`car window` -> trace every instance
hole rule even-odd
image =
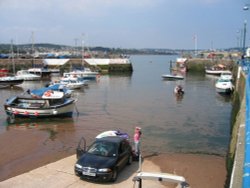
[[[88,153],[96,155],[111,157],[113,157],[117,155],[117,148],[115,144],[110,142],[95,142],[94,144],[89,147]]]
[[[128,143],[124,141],[122,143],[121,141],[120,148],[120,153],[123,153],[127,151],[129,147]]]

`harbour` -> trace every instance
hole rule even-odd
[[[1,139],[1,144],[8,143],[9,147],[2,151],[1,155],[14,153],[14,156],[6,156],[0,163],[1,169],[1,181],[26,170],[20,170],[28,165],[30,170],[47,162],[52,162],[61,158],[75,154],[75,149],[81,136],[85,136],[89,144],[97,134],[106,130],[120,130],[126,132],[132,136],[134,127],[139,125],[143,130],[142,145],[142,150],[145,155],[172,153],[199,153],[225,157],[227,153],[228,146],[230,138],[230,121],[232,106],[232,101],[230,96],[223,96],[216,93],[214,85],[217,77],[211,76],[207,76],[203,73],[195,74],[186,74],[184,80],[170,81],[162,80],[161,75],[169,72],[169,64],[170,60],[174,61],[177,56],[152,56],[148,55],[144,56],[131,56],[134,72],[130,75],[102,75],[98,80],[90,82],[88,87],[75,92],[78,99],[77,104],[78,116],[75,111],[72,118],[47,118],[40,120],[34,119],[18,120],[13,124],[7,124],[5,111],[1,108],[1,113],[0,118],[2,126],[0,128]],[[33,82],[25,82],[20,87],[16,87],[0,90],[1,94],[1,103],[5,102],[6,98],[31,88],[38,88],[46,83],[46,81],[35,81]],[[176,98],[173,91],[176,84],[181,84],[185,90],[185,95],[181,98]],[[17,149],[16,142],[19,142],[18,147],[23,149]],[[26,139],[30,137],[31,143]],[[15,142],[11,139],[16,138]],[[16,171],[14,175],[12,171]]]

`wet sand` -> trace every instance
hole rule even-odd
[[[48,133],[40,134],[42,132],[13,130],[7,135],[3,134],[0,138],[0,181],[2,181],[37,168],[44,165],[58,160],[74,154],[74,150],[63,151],[54,149],[43,151],[44,139],[45,141]],[[144,153],[144,160],[150,161],[159,166],[162,172],[168,173],[172,173],[177,175],[184,176],[192,188],[223,188],[226,178],[225,158],[216,156],[209,155],[187,154],[159,154],[154,156]],[[166,184],[166,187],[176,187],[172,184]]]

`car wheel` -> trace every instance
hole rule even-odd
[[[133,160],[133,156],[131,155],[130,154],[128,160],[127,164],[130,165],[131,165]]]
[[[118,176],[118,172],[116,168],[113,170],[113,172],[112,176],[111,181],[114,182],[116,181]]]

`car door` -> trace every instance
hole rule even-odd
[[[86,152],[86,141],[84,137],[83,136],[80,140],[76,149],[76,156],[78,160],[83,154],[84,153]]]
[[[119,152],[118,162],[118,166],[119,170],[121,169],[127,164],[129,156],[129,147],[127,143],[128,142],[122,141],[120,144],[118,154]]]

